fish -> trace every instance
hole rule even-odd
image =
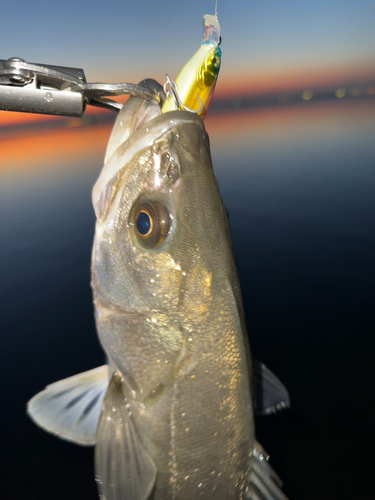
[[[108,500],[274,499],[285,500],[281,481],[269,464],[268,455],[256,439],[254,413],[269,413],[289,405],[289,394],[276,376],[261,363],[254,364],[257,379],[253,379],[254,365],[250,350],[228,216],[213,169],[208,135],[200,116],[183,110],[161,113],[165,97],[162,86],[151,79],[140,83],[159,93],[161,103],[157,104],[138,97],[130,97],[118,115],[108,145],[103,169],[93,189],[92,197],[96,220],[91,272],[97,332],[107,359],[106,365],[52,384],[29,401],[28,414],[40,427],[62,438],[78,444],[95,447],[95,472],[100,498]],[[254,397],[254,387],[261,397]]]
[[[198,50],[183,68],[173,84],[179,100],[177,107],[197,113],[204,119],[213,96],[221,65],[222,54],[219,46],[221,42],[220,33],[221,30],[216,11],[215,15],[205,15],[203,18],[203,40]],[[176,105],[173,92],[170,92],[162,108],[162,114],[176,109]]]

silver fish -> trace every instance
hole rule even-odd
[[[97,219],[92,258],[92,282],[98,334],[108,360],[107,365],[50,385],[29,402],[28,412],[38,425],[63,438],[86,445],[95,444],[95,472],[101,498],[107,500],[280,499],[286,499],[279,487],[281,482],[267,461],[268,456],[256,440],[254,426],[253,368],[247,338],[240,288],[234,260],[228,217],[212,167],[208,135],[200,117],[184,111],[177,111],[161,114],[161,106],[132,96],[119,114],[108,145],[104,168],[93,190],[93,203]],[[275,376],[263,365],[259,365],[262,378],[263,413],[288,404],[288,393]],[[162,88],[155,82],[146,80],[143,84],[155,89],[162,95]]]

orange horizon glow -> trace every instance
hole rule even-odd
[[[319,59],[314,65],[308,57],[305,63],[290,62],[289,64],[276,63],[266,66],[244,64],[233,71],[230,66],[226,64],[224,52],[222,65],[215,91],[216,99],[241,96],[247,96],[299,91],[317,88],[370,85],[375,85],[375,69],[374,58],[353,60],[349,62],[343,62],[338,59],[334,64]],[[123,81],[125,75],[114,72],[106,75],[105,80],[109,82]],[[137,82],[150,75],[136,73],[133,77],[127,76]],[[152,75],[163,84],[165,80],[164,74]],[[97,80],[103,78],[102,74],[95,75]]]
[[[279,93],[286,93],[309,89],[366,85],[375,83],[375,65],[373,61],[366,61],[362,62],[358,62],[348,67],[348,64],[312,67],[305,68],[301,67],[286,68],[282,67],[273,67],[268,70],[254,71],[248,70],[238,75],[234,78],[223,73],[219,77],[215,92],[216,98],[224,98],[242,96],[252,96]]]
[[[214,114],[208,114],[205,120],[205,126],[213,141],[221,143],[231,142],[234,146],[237,140],[243,140],[243,135],[253,138],[259,135],[270,138],[274,134],[286,129],[290,130],[292,135],[302,133],[316,120],[323,121],[330,127],[334,127],[350,116],[350,122],[354,124],[359,120],[368,119],[373,120],[375,108],[375,100],[346,101],[344,107],[342,101],[337,100],[328,102],[303,103],[292,106],[285,106],[257,109],[232,110]],[[34,135],[14,136],[0,142],[1,152],[0,172],[17,173],[28,171],[61,169],[62,163],[68,168],[77,168],[77,164],[86,165],[91,158],[95,158],[96,164],[99,157],[103,159],[111,131],[112,125],[108,124],[83,127],[46,130]],[[301,113],[302,105],[304,109],[303,117]]]
[[[71,117],[56,115],[34,114],[22,112],[4,111],[0,110],[0,125],[12,125],[16,123],[29,123],[45,121],[52,121],[61,120],[61,118],[69,119]],[[102,114],[107,112],[107,110],[90,106],[88,106],[85,112],[85,115],[95,115]]]
[[[235,78],[222,71],[216,87],[214,99],[218,100],[226,98],[247,97],[278,93],[283,94],[311,89],[331,87],[342,87],[349,86],[375,84],[375,66],[372,61],[361,61],[349,66],[345,64],[326,67],[321,66],[314,68],[288,67],[273,67],[268,70],[255,69],[253,73],[249,69],[245,72],[236,74]],[[57,120],[61,117],[45,115],[0,111],[0,126],[12,125],[18,123],[29,123],[50,120]],[[95,115],[109,112],[103,109],[87,106],[85,115]],[[127,96],[112,98],[119,102],[126,102]]]
[[[291,106],[286,106],[250,109],[250,108],[231,110],[214,114],[208,114],[205,120],[205,126],[209,134],[215,135],[217,141],[221,136],[223,142],[230,140],[242,140],[245,133],[250,137],[260,133],[264,137],[284,129],[290,130],[294,126],[303,133],[304,128],[310,128],[311,124],[316,121],[322,122],[323,117],[327,125],[333,126],[349,115],[352,123],[363,121],[365,114],[372,122],[375,110],[375,99],[373,100],[358,100],[346,101],[344,107],[342,101],[334,100],[327,102],[322,101],[296,104]],[[301,119],[301,107],[305,114],[302,122]]]
[[[0,171],[24,171],[32,170],[36,167],[51,170],[55,165],[60,166],[66,159],[66,167],[72,166],[76,166],[78,162],[72,162],[72,158],[79,159],[88,158],[95,156],[102,155],[103,159],[111,131],[112,125],[97,125],[92,127],[72,128],[44,131],[36,135],[14,136],[1,142],[1,156]]]
[[[12,125],[16,123],[29,123],[45,121],[54,121],[64,119],[69,119],[69,117],[58,115],[32,114],[33,113],[20,112],[6,111],[0,110],[0,126]],[[84,116],[93,116],[108,113],[113,113],[112,111],[105,109],[93,106],[88,105],[85,111]],[[112,100],[118,102],[125,103],[129,96],[116,96],[111,98]],[[78,116],[77,118],[71,118],[74,120],[81,120]]]

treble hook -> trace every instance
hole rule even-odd
[[[201,107],[197,110],[193,110],[184,105],[180,99],[177,92],[177,87],[175,82],[170,80],[169,76],[170,75],[166,74],[166,78],[167,80],[164,85],[163,88],[167,98],[171,95],[173,98],[175,103],[176,109],[182,108],[187,111],[193,113],[197,114],[201,112],[203,109],[203,105],[198,95],[196,96],[199,102],[200,106]],[[169,88],[169,90],[167,90],[167,85]]]

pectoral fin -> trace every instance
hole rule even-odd
[[[108,386],[108,366],[104,365],[97,368],[48,385],[45,389],[32,398],[27,405],[27,412],[34,422],[43,429],[63,439],[86,446],[94,445],[96,441],[96,432],[103,399]]]
[[[157,472],[156,466],[145,447],[134,423],[129,406],[123,392],[121,378],[115,373],[112,378],[103,402],[97,437],[97,444],[95,450],[95,469],[100,497],[109,500],[147,500],[154,486]]]
[[[259,415],[268,415],[289,407],[290,407],[290,400],[288,392],[285,387],[272,371],[267,368],[264,364],[256,360],[253,361],[254,370],[255,392],[256,414]]]

